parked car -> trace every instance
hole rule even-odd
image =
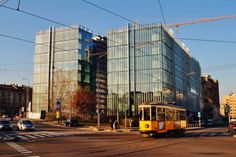
[[[208,119],[206,125],[206,127],[211,127],[215,125],[213,120],[212,119]]]
[[[10,117],[6,114],[4,114],[3,113],[2,118],[8,118]]]
[[[221,119],[218,119],[216,122],[216,126],[221,126],[225,125],[225,121]]]
[[[35,127],[33,123],[29,120],[25,119],[22,119],[18,121],[17,125],[17,129],[20,130],[35,130]]]
[[[236,133],[236,120],[234,120],[230,122],[229,125],[229,132],[233,135],[235,135]]]
[[[67,119],[64,123],[65,126],[74,127],[79,126],[79,124],[78,120],[74,118],[69,118],[71,119]]]
[[[1,119],[0,122],[0,130],[11,130],[12,128],[10,121],[5,119]]]

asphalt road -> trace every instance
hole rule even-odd
[[[160,157],[164,156],[177,157],[183,156],[184,157],[199,157],[203,156],[206,157],[211,156],[218,157],[236,157],[236,152],[235,145],[236,139],[227,133],[227,128],[209,128],[189,131],[182,137],[169,137],[161,136],[153,138],[144,138],[137,132],[96,132],[87,130],[83,130],[75,128],[63,128],[45,125],[38,125],[42,129],[32,132],[4,132],[9,136],[17,135],[19,137],[13,140],[2,142],[0,142],[0,156],[7,157],[29,156],[52,157],[89,157],[104,156],[108,157],[117,156],[129,156],[133,157],[156,156]]]

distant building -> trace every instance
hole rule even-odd
[[[203,104],[202,109],[203,115],[202,115],[205,120],[210,119],[216,120],[220,115],[220,111],[219,94],[219,85],[218,80],[216,80],[212,79],[210,75],[206,75],[201,77],[202,91],[202,98]]]
[[[32,98],[32,87],[13,85],[15,84],[10,85],[0,84],[0,116],[4,114],[6,114],[10,116],[13,115],[18,115],[27,112],[30,106],[27,105],[27,97],[28,99],[28,102],[31,102]],[[27,89],[28,91],[28,97],[27,96]]]
[[[34,59],[33,98],[33,112],[39,113],[42,111],[50,112],[56,110],[56,103],[59,102],[62,106],[62,112],[70,113],[72,109],[71,105],[73,93],[82,86],[89,87],[92,92],[97,96],[99,95],[100,104],[101,108],[105,110],[106,106],[106,101],[102,101],[106,98],[106,91],[102,90],[106,88],[106,64],[106,38],[101,36],[94,36],[90,30],[82,26],[70,26],[72,27],[56,28],[52,27],[47,30],[38,32],[36,35],[36,42]],[[98,53],[102,53],[99,56]],[[105,55],[102,58],[101,55]],[[99,70],[99,76],[98,73],[98,68]]]
[[[230,107],[230,111],[231,109],[230,114],[230,118],[232,118],[236,119],[236,94],[234,93],[232,93],[228,95],[223,97],[222,99],[221,108],[221,115],[226,116],[224,117],[228,117],[228,110],[226,109],[228,104]]]
[[[145,102],[149,102],[153,101],[157,102],[172,103],[186,108],[189,118],[197,117],[197,114],[200,110],[200,92],[201,82],[200,77],[201,69],[198,61],[191,56],[187,47],[180,41],[174,38],[172,32],[168,29],[158,24],[151,24],[141,25],[136,24],[132,25],[128,25],[120,29],[112,29],[108,31],[108,111],[108,115],[124,114],[127,113],[132,116],[138,116],[138,105]]]

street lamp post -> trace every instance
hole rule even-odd
[[[29,87],[30,83],[29,79],[25,78],[22,78],[22,79],[27,81],[26,94],[26,100],[25,111],[29,110],[28,111],[30,112],[31,111],[31,107],[29,105]]]

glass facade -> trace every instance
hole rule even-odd
[[[71,28],[50,28],[49,30],[43,31],[38,32],[36,36],[36,41],[34,61],[33,96],[32,112],[50,111],[54,110],[56,101],[60,100],[63,107],[64,112],[70,111],[70,108],[67,108],[71,102],[72,98],[72,94],[79,88],[79,84],[83,84],[91,87],[94,86],[90,83],[93,78],[91,78],[91,66],[89,57],[91,52],[91,48],[93,45],[92,39],[93,35],[90,31],[81,26],[77,27]]]
[[[183,43],[174,39],[172,34],[169,30],[158,24],[149,24],[141,26],[136,24],[137,25],[129,25],[125,28],[109,30],[108,33],[108,107],[108,115],[115,115],[118,113],[122,114],[127,113],[134,116],[138,115],[138,105],[141,103],[154,101],[157,102],[174,103],[177,105],[186,107],[189,112],[199,112],[200,94],[200,72],[201,74],[200,66],[197,60],[190,56],[188,50]]]

